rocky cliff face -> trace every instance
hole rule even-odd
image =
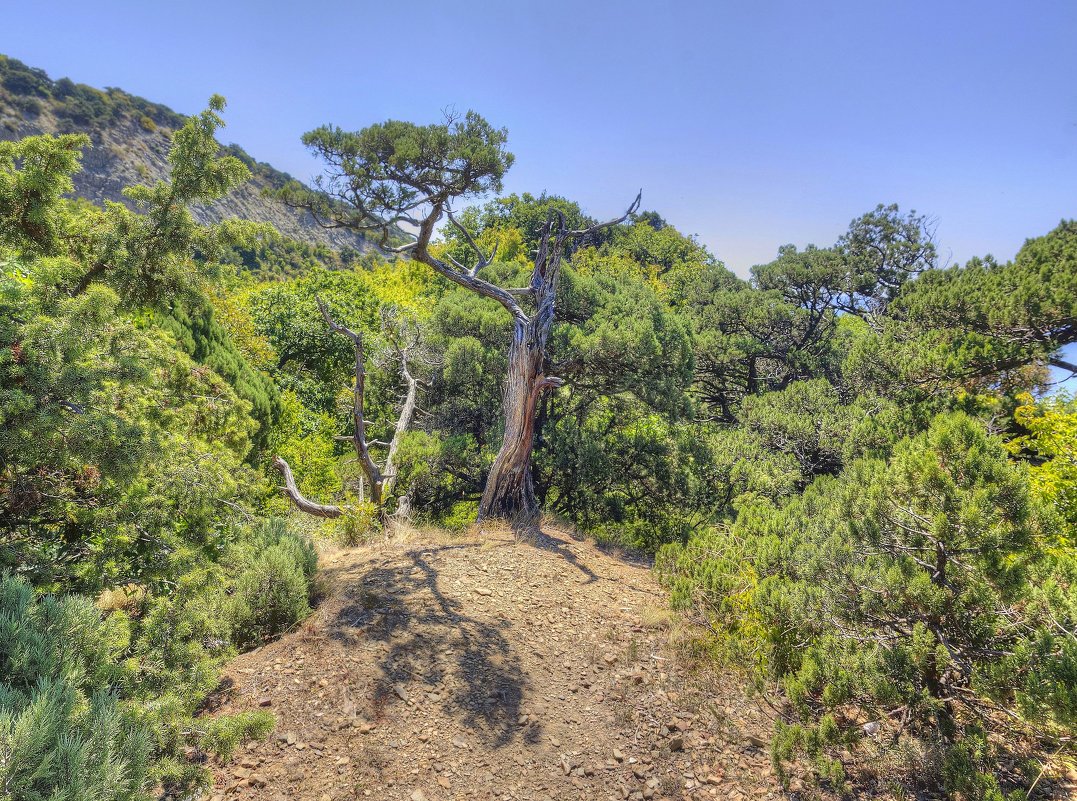
[[[102,91],[63,79],[52,82],[45,73],[0,55],[0,140],[13,140],[32,135],[79,132],[87,134],[93,143],[83,156],[83,170],[73,178],[76,194],[98,204],[106,200],[127,202],[121,193],[125,186],[167,178],[169,171],[167,160],[172,132],[183,123],[184,118],[172,110],[115,89]],[[293,209],[263,195],[264,190],[281,187],[291,177],[266,164],[255,161],[238,146],[231,145],[224,149],[246,162],[252,173],[251,181],[216,203],[191,209],[197,220],[209,224],[229,217],[269,223],[286,236],[308,244],[363,251],[375,250],[374,245],[355,233],[319,227],[309,213]]]

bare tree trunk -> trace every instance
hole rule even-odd
[[[542,375],[544,348],[538,345],[537,339],[545,340],[545,336],[536,336],[533,320],[527,324],[516,323],[509,353],[508,370],[504,387],[504,407],[505,431],[502,445],[489,473],[479,508],[478,518],[507,518],[523,523],[532,522],[539,512],[531,472],[531,456],[534,440],[537,403],[543,391],[557,382]]]
[[[353,343],[354,357],[353,417],[352,440],[359,463],[370,486],[370,499],[378,511],[379,516],[384,523],[383,502],[384,475],[370,454],[366,432],[365,405],[365,352],[363,339],[361,334],[335,321],[330,314],[328,308],[320,298],[316,298],[317,305],[326,323],[332,331],[347,337]]]
[[[282,475],[286,484],[281,489],[301,511],[314,516],[325,518],[336,518],[341,516],[342,512],[341,508],[333,505],[318,504],[305,498],[299,491],[289,465],[281,456],[274,456],[273,465]]]
[[[410,428],[417,405],[417,399],[419,382],[409,371],[407,361],[407,348],[399,351],[398,355],[401,360],[401,371],[407,385],[407,389],[401,412],[396,423],[393,436],[389,446],[384,469],[384,484],[383,491],[386,496],[391,495],[397,479],[397,472],[395,460],[403,435]]]
[[[551,215],[542,231],[529,286],[518,290],[509,290],[511,294],[529,296],[535,304],[531,316],[515,314],[513,336],[508,355],[508,367],[503,396],[505,431],[501,447],[488,476],[478,511],[478,519],[505,518],[521,525],[530,525],[538,518],[540,511],[535,494],[531,469],[531,457],[536,431],[536,410],[544,392],[563,383],[562,378],[544,375],[547,344],[555,317],[555,299],[562,259],[569,242],[592,233],[602,227],[619,223],[639,206],[638,195],[626,214],[618,219],[580,231],[568,231],[562,215]]]
[[[488,476],[478,511],[478,519],[505,518],[523,525],[532,524],[540,514],[531,472],[531,456],[534,442],[538,401],[547,389],[561,385],[562,379],[543,375],[547,342],[555,316],[555,297],[564,245],[563,227],[557,232],[563,236],[550,235],[555,230],[551,219],[547,227],[535,264],[529,289],[536,303],[534,312],[526,321],[516,320],[508,356],[508,367],[503,394],[505,429],[502,445]]]
[[[346,336],[352,342],[354,353],[354,378],[352,420],[352,436],[343,438],[352,442],[365,478],[359,480],[359,500],[363,503],[364,485],[368,482],[370,489],[370,501],[376,508],[379,520],[384,525],[387,521],[385,498],[391,493],[396,481],[395,459],[403,435],[411,425],[416,410],[419,381],[411,374],[408,363],[409,349],[418,344],[418,330],[414,332],[413,340],[409,343],[400,338],[394,339],[394,347],[401,364],[401,370],[407,389],[401,413],[396,423],[384,466],[379,466],[370,452],[365,413],[365,350],[362,334],[336,322],[331,315],[327,306],[321,299],[316,297],[316,302],[325,322],[333,332]],[[278,456],[273,462],[285,477],[287,486],[283,488],[299,509],[311,514],[324,517],[338,517],[342,512],[339,507],[324,506],[308,501],[299,492],[286,462]]]

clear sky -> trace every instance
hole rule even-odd
[[[1026,237],[1043,234],[1077,209],[1077,1],[911,0],[697,2],[550,0],[539,2],[332,2],[262,2],[0,0],[0,52],[85,84],[119,87],[191,114],[215,91],[228,98],[226,140],[238,142],[257,158],[308,180],[318,168],[298,141],[302,132],[327,122],[355,128],[390,117],[435,122],[444,107],[473,108],[508,130],[517,161],[506,182],[507,191],[548,191],[577,199],[592,215],[614,215],[643,187],[645,205],[699,238],[738,273],[772,258],[782,243],[831,245],[853,217],[885,201],[935,216],[942,252],[954,262],[985,252],[1009,259]]]

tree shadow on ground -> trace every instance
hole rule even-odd
[[[548,526],[544,529],[542,525],[526,521],[511,523],[511,529],[516,540],[536,547],[555,552],[587,576],[587,583],[601,579],[591,569],[581,562],[568,546],[569,539],[578,542],[590,542],[605,555],[629,565],[646,569],[653,568],[654,558],[645,552],[620,545],[595,541],[568,524],[563,528],[554,528],[552,534]]]
[[[538,741],[542,730],[535,721],[519,725],[522,702],[530,682],[504,632],[513,624],[503,619],[482,620],[466,614],[461,601],[446,594],[434,558],[464,549],[481,547],[476,542],[418,548],[400,553],[383,566],[341,577],[350,585],[343,607],[328,622],[327,635],[346,643],[362,641],[385,643],[389,648],[378,660],[379,675],[369,702],[371,718],[380,718],[389,704],[409,701],[439,704],[443,712],[477,736],[488,747],[501,748],[519,737],[530,744]]]
[[[592,583],[601,579],[592,569],[582,562],[568,546],[568,540],[544,531],[540,528],[530,528],[528,529],[514,530],[517,541],[537,548],[555,553],[582,573],[586,577],[585,584]]]

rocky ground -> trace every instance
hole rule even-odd
[[[220,711],[266,708],[275,713],[278,728],[268,741],[252,744],[216,772],[212,799],[400,799],[406,801],[453,799],[766,799],[781,795],[763,746],[771,726],[768,714],[729,678],[694,670],[672,645],[664,597],[645,563],[610,554],[561,532],[550,531],[533,541],[517,542],[510,533],[451,539],[440,536],[338,552],[323,559],[331,594],[301,630],[235,660],[227,670]]]

